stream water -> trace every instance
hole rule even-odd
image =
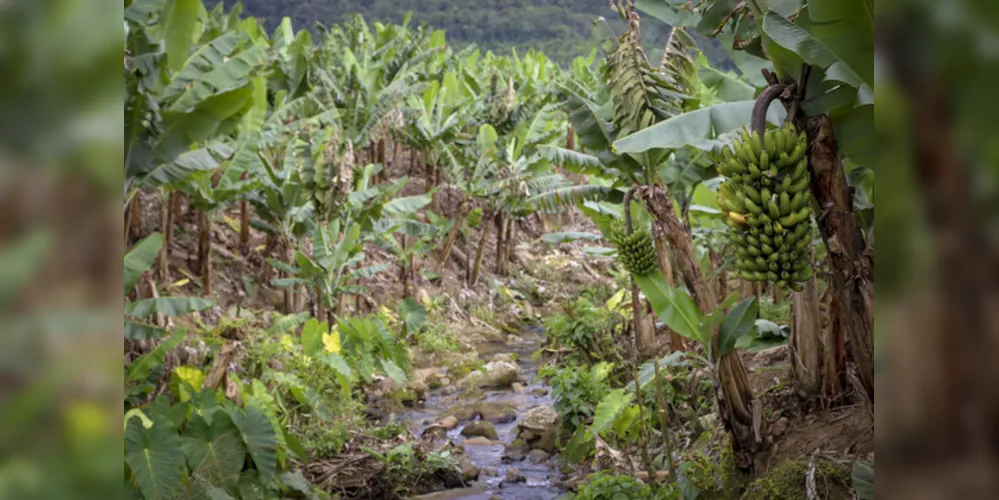
[[[555,457],[534,465],[527,458],[514,462],[503,461],[504,448],[502,444],[488,445],[464,444],[466,438],[461,435],[462,428],[470,422],[460,422],[446,434],[451,441],[464,447],[466,456],[480,469],[479,479],[466,488],[441,492],[420,498],[486,500],[499,498],[513,500],[549,500],[558,498],[566,491],[555,484],[559,474]],[[512,421],[494,424],[500,442],[511,443],[516,437],[518,423],[526,411],[537,406],[552,406],[550,387],[537,377],[538,363],[532,359],[532,355],[543,343],[542,331],[538,329],[528,329],[521,336],[521,341],[513,344],[499,343],[487,343],[477,346],[478,357],[486,362],[499,353],[515,355],[525,389],[521,394],[508,389],[487,391],[485,396],[477,401],[502,402],[516,404],[517,418]],[[459,393],[446,396],[440,389],[429,392],[423,407],[398,415],[417,436],[437,420],[441,414],[458,402],[471,403]],[[512,483],[505,480],[506,472],[513,467],[526,480]]]

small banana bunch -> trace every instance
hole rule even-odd
[[[479,207],[473,207],[469,212],[467,216],[467,222],[469,227],[473,229],[477,228],[481,223],[483,216],[483,210]]]
[[[719,165],[719,172],[729,179],[719,187],[718,202],[723,212],[725,221],[732,229],[728,234],[736,249],[737,267],[742,278],[751,281],[768,281],[799,292],[802,288],[800,283],[810,280],[813,275],[808,248],[811,237],[811,197],[809,189],[810,180],[806,154],[807,140],[804,132],[798,133],[793,125],[787,123],[782,129],[766,131],[762,141],[760,135],[743,129],[739,140],[723,150],[723,159]]]
[[[636,229],[632,234],[628,235],[623,225],[616,225],[611,232],[611,240],[617,248],[617,259],[630,273],[636,276],[644,276],[654,273],[658,268],[658,259],[656,251],[651,235],[647,229]]]

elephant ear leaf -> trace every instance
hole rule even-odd
[[[266,482],[273,480],[277,464],[277,438],[273,425],[266,415],[259,409],[254,406],[244,409],[233,408],[229,414],[238,430],[243,442],[246,447],[261,478]]]
[[[733,310],[726,315],[719,330],[718,343],[718,357],[724,356],[733,349],[738,339],[752,331],[755,326],[755,322],[758,316],[758,304],[754,296],[741,302],[733,308]]]
[[[205,418],[196,414],[192,416],[182,440],[182,448],[189,467],[196,474],[207,477],[213,481],[225,484],[234,483],[242,469],[247,451],[237,428],[227,413],[217,412],[212,415],[210,425]]]
[[[134,481],[144,498],[151,500],[163,500],[172,499],[183,486],[184,466],[184,456],[181,451],[181,440],[179,435],[166,419],[158,417],[150,428],[146,428],[140,419],[130,419],[125,432],[125,461],[128,465]]]

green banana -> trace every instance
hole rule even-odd
[[[780,216],[784,216],[788,215],[791,211],[791,199],[787,192],[781,192],[779,196],[778,211]],[[777,219],[777,216],[773,217]]]
[[[767,203],[769,214],[772,219],[776,220],[780,217],[782,212],[775,201],[771,198]],[[783,194],[786,196],[786,193]]]

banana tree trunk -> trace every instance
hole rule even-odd
[[[167,283],[169,278],[168,275],[168,266],[170,239],[169,238],[170,233],[169,229],[171,224],[171,194],[168,192],[162,196],[161,211],[161,232],[164,236],[164,244],[160,251],[158,258],[158,277],[162,283]]]
[[[287,287],[283,289],[283,298],[284,314],[290,314],[294,313],[294,293],[292,287]],[[294,256],[290,242],[283,242],[283,261],[290,264],[294,262]],[[280,271],[280,275],[283,277],[289,277],[284,271]]]
[[[212,292],[212,269],[211,254],[210,235],[211,231],[210,222],[210,218],[207,211],[203,210],[199,210],[199,265],[203,282],[203,296],[209,296]]]
[[[752,390],[744,367],[737,351],[733,350],[718,359],[716,364],[720,386],[716,388],[719,413],[732,437],[732,447],[736,465],[741,469],[750,469],[758,447],[758,422],[754,423],[753,409],[754,405]],[[696,304],[703,313],[713,312],[718,307],[718,299],[701,275],[699,264],[695,255],[690,237],[683,227],[675,211],[673,202],[666,187],[658,184],[639,188],[638,195],[645,200],[648,209],[673,249],[677,263]],[[712,335],[712,350],[717,352],[718,334],[716,329]]]
[[[245,199],[240,202],[240,226],[239,249],[242,255],[246,256],[249,252],[250,220],[249,215],[249,203]],[[249,172],[244,172],[241,177],[244,180],[249,179]]]
[[[472,271],[471,277],[469,281],[470,286],[475,286],[478,280],[484,253],[485,246],[491,234],[493,224],[487,223],[483,225],[483,231],[476,253],[475,262]]]
[[[325,303],[325,298],[323,294],[321,289],[317,286],[315,289],[316,311],[316,318],[320,321],[324,321],[327,315]]]
[[[505,247],[504,244],[504,237],[506,233],[506,217],[502,212],[498,212],[495,217],[494,222],[496,226],[497,233],[495,253],[495,264],[494,269],[496,274],[502,274],[502,269],[501,265],[502,259],[502,253]]]
[[[671,287],[675,286],[672,262],[666,237],[662,229],[659,225],[654,225],[653,230],[655,243],[659,265],[664,274],[668,285]],[[683,337],[671,329],[668,329],[670,337],[670,348],[677,351],[687,351]]]
[[[435,270],[439,273],[445,265],[450,255],[451,250],[457,236],[460,231],[468,210],[469,210],[467,201],[463,201],[459,208],[459,213],[454,225],[449,235],[438,263]]]
[[[874,351],[873,318],[874,279],[873,258],[865,254],[866,246],[858,220],[853,210],[853,197],[844,172],[830,119],[827,115],[820,115],[809,120],[806,130],[809,142],[809,164],[812,175],[811,191],[817,203],[818,225],[828,251],[830,270],[829,284],[832,291],[832,309],[840,315],[831,321],[845,330],[844,335],[849,341],[850,353],[857,366],[857,375],[870,400],[874,401]]]
[[[410,292],[409,287],[409,280],[410,274],[408,270],[409,259],[406,255],[405,257],[408,244],[408,236],[404,235],[401,236],[402,242],[403,258],[400,264],[400,275],[403,285],[402,298],[404,299],[409,296]]]
[[[793,323],[790,342],[792,373],[798,395],[804,399],[811,399],[820,395],[823,387],[824,367],[823,359],[828,348],[824,344],[824,336],[821,326],[819,299],[815,277],[804,284],[804,288],[801,292],[793,293],[791,307]]]
[[[403,155],[403,145],[400,141],[395,141],[394,146],[394,150],[392,164],[392,168],[398,170],[401,166]]]
[[[507,224],[507,233],[505,239],[505,249],[503,259],[503,274],[505,275],[509,273],[510,265],[514,248],[515,248],[515,242],[516,220],[510,219]]]

